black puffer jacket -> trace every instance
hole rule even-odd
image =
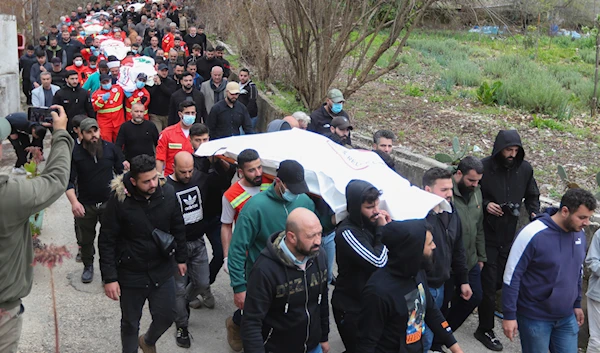
[[[385,268],[377,270],[370,278],[362,293],[359,321],[357,353],[412,353],[423,352],[423,334],[425,322],[439,340],[448,347],[456,343],[451,331],[439,309],[435,305],[427,286],[426,274],[423,270],[423,252],[426,239],[425,220],[412,220],[401,222],[392,222],[383,227],[382,241],[390,248],[389,261]]]
[[[108,283],[118,281],[121,287],[139,288],[158,287],[175,274],[175,263],[185,263],[187,259],[187,253],[185,231],[182,214],[172,186],[165,184],[159,186],[149,199],[137,194],[134,186],[130,183],[129,173],[115,177],[111,185],[113,192],[109,200],[104,213],[98,243],[100,254],[100,267],[104,283]],[[174,236],[177,244],[175,259],[162,256],[159,249],[152,236],[152,232],[155,227]]]
[[[338,275],[332,297],[332,306],[340,310],[357,313],[360,309],[360,295],[365,285],[374,271],[385,266],[388,258],[388,250],[381,242],[381,227],[377,227],[364,223],[361,211],[362,197],[365,191],[374,186],[366,181],[358,180],[351,180],[346,188],[346,194],[348,217],[337,226],[335,239],[336,247],[336,259],[338,267]]]
[[[491,156],[483,159],[484,171],[483,177],[480,183],[483,197],[484,215],[484,230],[486,241],[486,246],[509,246],[514,240],[518,221],[518,217],[513,216],[507,206],[503,206],[504,215],[499,217],[487,213],[487,206],[491,201],[501,205],[508,203],[519,204],[521,213],[539,213],[539,191],[533,173],[533,169],[529,163],[524,160],[525,154],[519,134],[516,130],[501,130],[496,138]],[[511,146],[519,146],[519,151],[512,166],[508,168],[503,165],[501,150]]]
[[[329,317],[326,256],[323,250],[316,257],[308,260],[304,271],[295,266],[284,253],[280,245],[283,240],[284,232],[278,232],[271,235],[266,247],[259,256],[249,275],[242,327],[243,344],[245,353],[304,353],[313,349],[321,342],[328,341],[329,325]]]

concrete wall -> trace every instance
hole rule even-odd
[[[20,110],[20,90],[17,42],[17,28],[16,17],[12,15],[0,14],[0,53],[2,53],[2,60],[0,60],[0,116],[5,116]]]

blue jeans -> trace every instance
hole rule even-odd
[[[448,324],[449,324],[453,331],[456,331],[464,322],[478,305],[480,304],[483,297],[483,292],[481,284],[481,270],[478,263],[468,272],[468,279],[473,293],[469,301],[465,301],[460,295],[460,286],[457,285],[456,290],[452,299],[452,304],[447,317]]]
[[[335,230],[329,234],[323,237],[322,238],[322,246],[326,252],[327,258],[327,274],[328,284],[330,284],[332,280],[333,276],[333,268],[335,253]]]
[[[444,298],[444,285],[438,288],[429,287],[429,290],[434,300],[436,307],[440,308],[443,304]],[[432,345],[434,336],[432,331],[426,325],[422,339],[424,349],[424,353],[428,352]]]
[[[192,241],[187,241],[187,252],[188,256],[187,263],[187,273],[182,277],[177,270],[174,276],[175,282],[176,298],[175,305],[176,315],[175,322],[177,328],[184,327],[188,327],[189,315],[189,302],[193,300],[199,295],[210,288],[209,279],[209,267],[207,251],[203,238]]]
[[[531,319],[517,313],[517,319],[522,349],[522,353],[547,353],[549,349],[551,353],[578,353],[578,336],[579,328],[574,314],[556,321],[544,321]]]
[[[312,350],[308,351],[308,353],[320,353],[324,352],[322,350],[321,344],[319,344]]]

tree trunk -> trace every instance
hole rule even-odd
[[[597,99],[598,74],[600,62],[600,43],[599,41],[600,37],[600,33],[596,33],[596,55],[595,66],[594,81],[594,85],[593,96],[591,102],[591,117],[595,117],[597,113],[597,108],[598,104]]]
[[[40,26],[39,17],[39,0],[32,0],[32,30],[33,40],[32,44],[38,43],[37,42],[37,40],[40,36],[39,30]]]

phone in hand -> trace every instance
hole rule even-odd
[[[42,123],[52,123],[53,119],[51,113],[53,111],[57,113],[59,112],[55,109],[43,107],[28,107],[28,120],[33,122]]]

